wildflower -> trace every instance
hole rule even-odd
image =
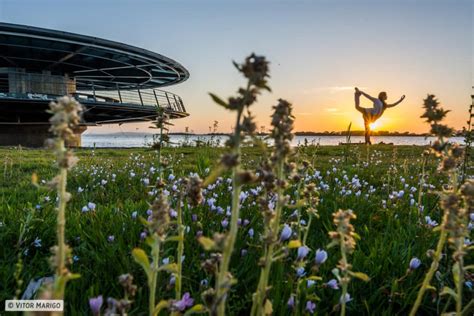
[[[196,206],[200,204],[201,203],[203,199],[202,192],[202,183],[203,181],[197,175],[193,175],[189,179],[185,179],[186,187],[186,193],[192,206]]]
[[[339,210],[333,214],[333,220],[334,224],[338,227],[337,232],[331,231],[329,234],[330,238],[334,240],[341,240],[344,244],[345,249],[348,253],[352,253],[354,251],[356,243],[354,237],[354,228],[350,221],[351,219],[355,219],[356,215],[350,210]]]
[[[290,142],[293,138],[292,130],[293,130],[294,117],[292,114],[292,107],[290,103],[280,98],[277,105],[273,107],[274,111],[271,123],[273,127],[271,132],[271,136],[274,140],[275,144],[275,151],[272,156],[272,161],[277,161],[284,160],[288,155],[291,151]]]
[[[344,301],[344,303],[348,303],[348,302],[352,301],[351,295],[348,293],[344,294],[346,295],[340,297],[340,301],[341,305]]]
[[[173,275],[171,275],[169,280],[169,284],[170,286],[174,286],[176,282],[176,277]]]
[[[77,190],[77,193],[81,193],[85,190],[83,188],[79,186]]]
[[[290,297],[287,302],[287,305],[289,309],[293,309],[295,305],[295,295],[293,294],[291,294]]]
[[[242,191],[240,194],[239,199],[241,204],[243,204],[248,197],[248,193]]]
[[[328,256],[327,252],[324,250],[318,249],[316,252],[315,258],[315,262],[317,265],[321,265],[323,263],[327,260]]]
[[[226,219],[228,218],[223,218],[225,219],[221,221],[221,225],[224,229],[228,227],[229,223],[230,222]]]
[[[154,201],[152,205],[151,224],[150,229],[160,237],[164,238],[166,233],[166,229],[170,221],[169,210],[169,206],[166,197],[161,193]]]
[[[254,229],[252,228],[250,228],[248,232],[249,237],[252,238],[254,237]]]
[[[332,289],[335,290],[339,289],[338,285],[338,281],[336,279],[332,279],[326,283],[327,286]]]
[[[36,248],[40,248],[42,246],[41,242],[42,244],[42,240],[40,238],[36,237],[33,243],[33,244]]]
[[[109,242],[114,242],[115,238],[115,236],[113,235],[109,235],[107,239]]]
[[[122,274],[118,277],[118,281],[125,291],[126,294],[130,297],[134,297],[137,291],[137,287],[134,283],[133,285],[133,277],[131,274],[127,273],[126,274]]]
[[[85,213],[89,211],[89,208],[87,206],[83,206],[81,210],[83,214],[84,213]]]
[[[307,301],[306,304],[305,310],[311,314],[313,314],[316,307],[316,304],[315,303],[311,301]]]
[[[296,273],[298,277],[302,277],[306,275],[306,273],[304,267],[299,267],[296,269]]]
[[[313,286],[316,282],[317,281],[311,280],[307,280],[307,288],[309,288]]]
[[[280,236],[280,241],[284,241],[288,240],[291,236],[292,232],[292,230],[290,226],[286,224],[285,223]]]
[[[247,255],[248,251],[247,249],[242,249],[241,252],[241,257],[243,257]]]
[[[94,316],[100,315],[100,310],[102,306],[103,302],[103,298],[102,295],[97,296],[99,297],[91,298],[89,300],[89,305],[92,312]]]
[[[428,226],[434,227],[438,226],[438,223],[436,221],[432,220],[430,216],[425,216],[425,221]]]
[[[133,211],[131,215],[132,219],[136,219],[138,215],[138,213],[139,212],[135,211],[134,212]]]
[[[307,246],[302,246],[298,248],[297,255],[297,260],[302,260],[306,257],[310,250]]]
[[[183,311],[192,306],[193,306],[194,302],[194,299],[190,296],[189,292],[185,292],[181,300],[175,301],[173,302],[172,307],[177,310],[179,311]]]
[[[96,204],[91,202],[90,201],[87,205],[88,209],[92,211],[94,211],[96,208]]]
[[[417,269],[421,264],[421,260],[415,257],[411,259],[409,265],[409,269],[412,270],[412,271]]]

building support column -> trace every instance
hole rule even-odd
[[[50,124],[34,124],[22,123],[20,124],[0,124],[0,146],[16,146],[20,145],[26,147],[44,147],[47,139],[52,137],[52,134],[49,132]],[[71,147],[81,147],[81,135],[88,127],[84,125],[80,125],[74,131],[76,136],[74,140],[66,143],[66,146]]]

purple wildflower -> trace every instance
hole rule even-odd
[[[287,302],[287,305],[289,309],[293,309],[295,305],[295,297],[292,293],[291,295]]]
[[[336,279],[332,279],[326,283],[326,287],[327,286],[332,289],[335,290],[339,289],[338,285],[338,281]]]
[[[254,237],[254,229],[252,228],[250,228],[248,232],[249,237],[252,238]]]
[[[347,303],[351,301],[352,301],[352,299],[349,293],[346,293],[344,297],[342,295],[340,298],[340,303],[345,302],[343,303]]]
[[[297,260],[302,260],[306,257],[309,252],[310,249],[306,246],[302,246],[298,248],[297,255]]]
[[[411,259],[409,265],[409,269],[412,270],[416,270],[421,264],[421,260],[415,257]]]
[[[230,222],[226,219],[228,218],[224,218],[221,222],[221,224],[224,229],[228,227],[229,223]]]
[[[291,237],[292,231],[291,227],[289,225],[285,224],[281,232],[280,237],[280,241],[285,241],[289,239]]]
[[[311,301],[307,301],[306,304],[305,310],[311,314],[313,314],[316,307],[316,304],[315,303]]]
[[[315,261],[318,266],[325,262],[327,260],[328,256],[327,252],[324,250],[319,249],[316,251],[315,260]]]
[[[187,308],[193,306],[194,302],[194,299],[190,296],[189,292],[185,292],[181,300],[175,301],[174,301],[172,306],[176,309],[180,311],[184,311]]]
[[[103,303],[103,299],[102,295],[97,296],[99,297],[91,298],[89,300],[89,305],[93,314],[94,315],[98,315],[100,314],[100,310]]]
[[[300,267],[296,269],[296,273],[298,277],[302,277],[306,275],[306,273],[304,267]]]

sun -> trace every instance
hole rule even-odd
[[[374,130],[379,126],[378,122],[372,122],[374,123],[370,123],[369,126],[370,130]]]

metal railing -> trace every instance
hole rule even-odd
[[[148,89],[142,90],[138,88],[135,90],[119,90],[121,89],[104,91],[86,90],[82,90],[73,94],[79,101],[86,102],[103,102],[117,104],[148,106],[161,107],[177,112],[186,112],[183,101],[178,95],[159,89]]]
[[[159,89],[142,89],[138,86],[134,89],[121,89],[118,84],[116,90],[103,90],[99,82],[80,82],[60,76],[49,75],[45,76],[35,74],[27,76],[23,73],[17,74],[16,73],[4,74],[0,73],[0,98],[39,100],[53,100],[60,96],[67,94],[75,98],[80,102],[85,104],[90,103],[101,103],[113,105],[134,106],[159,107],[175,112],[186,113],[183,101],[178,95]]]

